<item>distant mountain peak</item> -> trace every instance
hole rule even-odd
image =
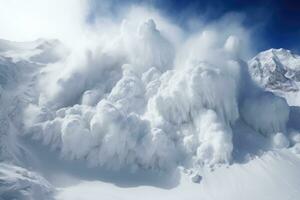
[[[279,48],[281,49],[270,49],[262,52],[257,55],[248,62],[249,67],[249,71],[253,79],[261,86],[271,90],[296,91],[300,90],[299,89],[296,82],[300,82],[300,56],[287,49]]]

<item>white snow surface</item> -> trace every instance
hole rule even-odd
[[[289,105],[286,99],[259,86],[250,78],[256,75],[251,72],[252,62],[270,61],[269,53],[263,53],[249,63],[249,67],[240,54],[242,50],[241,38],[236,37],[234,32],[221,35],[218,30],[206,30],[178,43],[171,39],[170,34],[160,30],[160,25],[150,18],[140,24],[129,20],[122,22],[117,34],[112,34],[109,41],[104,39],[109,32],[99,36],[101,42],[90,44],[82,49],[69,49],[57,40],[39,40],[21,43],[0,40],[0,123],[0,199],[53,199],[62,200],[125,199],[204,199],[208,200],[273,199],[298,199],[300,195],[299,153],[300,135],[297,120],[300,113],[297,104]],[[290,60],[290,51],[270,50],[285,65],[294,71],[298,71],[297,56]],[[270,71],[268,67],[260,64],[260,68]]]
[[[119,200],[134,199],[171,199],[178,200],[185,199],[189,200],[198,199],[204,199],[209,200],[217,199],[224,200],[241,199],[245,200],[262,199],[266,200],[283,199],[297,200],[300,194],[299,187],[299,158],[289,152],[275,152],[269,153],[259,158],[255,158],[246,164],[234,164],[228,168],[222,167],[212,172],[206,172],[200,183],[192,183],[183,172],[181,178],[177,181],[178,186],[170,188],[165,188],[158,186],[140,185],[139,187],[127,185],[123,185],[119,186],[112,183],[102,182],[97,180],[85,181],[77,181],[67,186],[60,186],[61,191],[56,198],[59,200],[95,200],[99,197],[106,200],[121,199]],[[178,176],[175,171],[171,176]]]

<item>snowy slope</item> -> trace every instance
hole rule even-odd
[[[38,40],[33,42],[19,43],[2,40],[0,42],[1,49],[0,52],[0,86],[1,90],[0,97],[1,110],[0,114],[1,118],[1,149],[1,155],[0,159],[6,161],[8,160],[14,163],[20,163],[25,160],[24,157],[25,151],[18,143],[18,135],[23,134],[21,132],[23,124],[22,114],[23,110],[32,99],[34,91],[32,86],[39,70],[46,66],[35,59],[50,51],[55,51],[49,49],[55,49],[57,41],[51,42],[53,41]],[[44,49],[40,46],[46,46],[51,44],[52,48],[48,47]],[[43,60],[48,63],[53,61],[52,59],[48,60]]]
[[[25,106],[31,101],[32,91],[31,85],[36,76],[36,72],[44,66],[43,62],[54,61],[51,52],[47,60],[45,55],[52,51],[56,45],[50,41],[38,40],[33,42],[19,43],[2,40],[0,42],[1,49],[0,52],[0,86],[1,90],[0,97],[0,103],[1,107],[0,116],[1,125],[0,132],[0,199],[6,200],[11,199],[23,199],[30,200],[43,198],[50,199],[54,190],[52,186],[43,178],[38,174],[30,170],[24,168],[32,167],[35,159],[32,153],[22,143],[20,136],[22,135],[23,125],[22,113]],[[42,48],[43,45],[47,48]]]
[[[64,187],[58,188],[62,191],[58,194],[57,199],[62,200],[95,200],[99,198],[109,200],[118,199],[122,200],[131,199],[169,199],[180,200],[184,199],[189,200],[199,199],[212,200],[225,200],[240,199],[244,200],[263,199],[263,200],[286,199],[295,200],[299,198],[300,192],[299,187],[300,183],[299,176],[299,158],[288,152],[270,152],[259,158],[258,157],[245,164],[235,164],[227,168],[223,167],[219,168],[212,172],[206,172],[201,183],[197,184],[191,182],[183,172],[176,186],[169,188],[164,188],[160,186],[151,186],[147,185],[133,186],[129,186],[123,185],[119,186],[112,183],[103,182],[98,180],[88,181],[79,181]]]
[[[300,135],[300,128],[295,126],[298,114],[297,107],[291,107],[284,98],[265,90],[279,90],[283,92],[297,91],[293,88],[297,81],[298,57],[286,50],[271,50],[260,54],[247,64],[238,53],[241,47],[238,38],[230,33],[225,37],[216,31],[204,31],[184,41],[179,49],[166,33],[161,30],[154,20],[150,19],[140,23],[125,21],[116,35],[111,35],[111,39],[88,45],[84,48],[70,50],[57,40],[39,40],[19,43],[0,40],[0,70],[1,98],[0,160],[4,163],[0,165],[0,198],[47,199],[55,198],[59,200],[88,199],[126,199],[154,198],[187,199],[203,198],[207,200],[220,199],[238,200],[243,199],[287,199],[296,200],[300,195],[299,153]],[[256,82],[263,84],[260,88]]]
[[[44,199],[52,199],[54,191],[53,187],[41,176],[33,172],[31,172],[23,168],[12,165],[1,163],[0,166],[0,200],[19,199],[25,200]]]

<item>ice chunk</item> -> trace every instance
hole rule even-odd
[[[200,183],[202,179],[202,176],[198,175],[199,174],[195,174],[191,176],[191,181],[195,183]]]

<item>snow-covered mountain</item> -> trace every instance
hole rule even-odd
[[[271,49],[260,53],[248,62],[249,68],[250,73],[253,79],[260,87],[264,88],[273,92],[280,96],[283,96],[287,100],[290,105],[299,105],[300,101],[299,95],[300,81],[300,56],[294,53],[289,50],[281,49]]]
[[[271,49],[260,53],[248,62],[249,66],[249,70],[254,80],[262,86],[271,90],[292,91],[299,91],[298,83],[300,82],[300,56],[295,54],[288,50],[282,49]]]
[[[160,31],[154,20],[148,20],[134,29],[125,22],[116,38],[79,49],[69,49],[57,40],[40,40],[20,43],[0,40],[0,76],[1,92],[0,161],[0,199],[60,199],[64,200],[83,199],[96,199],[100,196],[104,199],[163,199],[167,195],[172,199],[193,199],[200,198],[208,200],[273,199],[288,199],[295,200],[300,197],[300,157],[300,130],[296,125],[298,104],[289,105],[284,96],[279,94],[298,91],[299,57],[286,50],[270,50],[259,54],[247,63],[238,54],[240,46],[239,39],[231,35],[223,39],[218,39],[216,32],[205,31],[184,43],[180,50]]]

